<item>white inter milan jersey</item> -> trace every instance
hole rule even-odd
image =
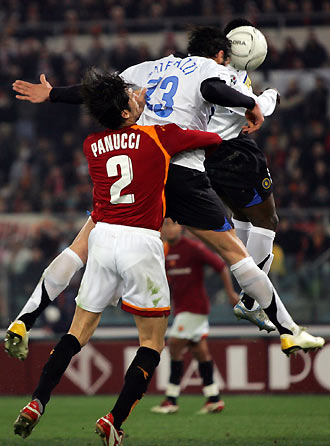
[[[174,123],[184,128],[201,130],[205,131],[214,107],[202,97],[200,90],[202,82],[208,78],[219,78],[229,85],[230,77],[227,68],[218,64],[212,59],[194,56],[183,58],[179,58],[172,55],[155,61],[145,62],[126,69],[121,75],[126,82],[147,89],[145,109],[137,124],[148,125]],[[204,150],[195,150],[176,155],[171,161],[175,164],[199,170],[204,172]]]
[[[229,140],[238,136],[246,122],[245,114],[246,110],[245,108],[228,108],[220,106],[215,106],[215,110],[208,126],[208,131],[217,133],[225,140]],[[246,71],[242,70],[236,70],[228,64],[227,68],[230,75],[230,86],[241,93],[254,98],[260,107],[263,115],[268,116],[274,112],[276,106],[277,94],[276,90],[270,89],[266,90],[259,96],[257,96],[253,93],[251,81]]]

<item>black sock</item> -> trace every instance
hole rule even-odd
[[[251,310],[254,304],[255,300],[249,296],[245,293],[244,293],[241,299],[245,307],[249,310]]]
[[[183,371],[183,361],[181,361],[171,360],[170,369],[170,377],[169,382],[176,385],[179,385],[182,377]]]
[[[26,313],[21,316],[19,320],[23,321],[25,324],[27,330],[30,330],[33,326],[36,320],[39,316],[48,306],[52,302],[49,298],[48,294],[45,287],[44,281],[43,279],[41,290],[42,288],[41,301],[37,309],[30,313]]]
[[[125,420],[135,405],[143,396],[147,389],[155,370],[159,363],[160,359],[160,354],[155,350],[145,347],[140,347],[138,350],[136,355],[126,373],[125,378],[125,382],[123,387],[114,407],[111,411],[114,418],[114,425],[116,429],[120,429],[121,425]]]
[[[198,364],[200,376],[202,377],[203,383],[203,387],[209,386],[210,385],[214,383],[213,376],[213,361],[211,360],[212,361],[207,361],[199,362]],[[219,401],[220,397],[220,395],[219,394],[212,396],[208,397],[208,401],[211,402],[215,402]]]
[[[171,360],[170,367],[170,377],[169,381],[171,384],[178,385],[180,384],[183,372],[183,361]],[[167,396],[166,399],[170,402],[175,405],[177,404],[177,398],[172,396]]]
[[[39,399],[44,408],[48,402],[52,391],[61,379],[73,356],[81,350],[80,344],[76,337],[70,334],[65,334],[52,351],[48,360],[43,369],[38,385],[33,394],[33,399]]]
[[[205,387],[209,385],[213,384],[213,361],[212,360],[208,361],[199,362],[198,365],[200,375],[203,381],[203,386]]]
[[[274,293],[273,292],[272,300],[270,306],[264,309],[265,313],[266,313],[270,320],[276,327],[280,334],[280,335],[285,334],[293,334],[292,331],[291,331],[284,327],[278,322],[277,315],[277,310],[276,301]]]

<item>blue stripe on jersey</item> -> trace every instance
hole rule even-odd
[[[223,226],[222,227],[218,229],[215,229],[212,231],[217,232],[223,232],[233,229],[233,227],[229,222],[225,216],[224,219],[225,217],[225,222]]]
[[[255,205],[258,204],[262,203],[262,199],[261,197],[256,190],[255,188],[254,190],[255,194],[253,198],[245,207],[250,207]]]
[[[247,79],[248,74],[246,73],[245,77],[243,81],[243,83],[245,83]]]

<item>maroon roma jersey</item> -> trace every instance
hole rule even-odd
[[[165,265],[171,293],[171,303],[174,308],[174,315],[187,311],[197,314],[209,314],[210,310],[210,305],[209,300],[204,283],[204,266],[209,265],[220,273],[225,266],[224,261],[216,254],[211,251],[201,242],[182,237],[178,243],[174,245],[165,244]]]
[[[167,125],[141,126],[137,125],[127,126],[117,130],[107,130],[89,135],[84,142],[83,150],[88,162],[89,170],[93,185],[93,210],[92,217],[94,222],[103,222],[145,228],[155,230],[160,230],[165,214],[165,196],[164,187],[166,182],[170,158],[181,151],[204,147],[214,147],[221,143],[221,139],[217,134],[195,130],[185,130],[174,124]]]

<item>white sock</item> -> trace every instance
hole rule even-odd
[[[206,398],[217,396],[219,395],[219,388],[217,384],[216,383],[212,383],[212,384],[203,387],[203,393]]]
[[[246,246],[249,253],[252,257],[255,263],[268,275],[274,256],[272,253],[273,247],[273,242],[276,235],[274,231],[251,225],[247,242]],[[258,307],[258,303],[255,301],[251,310],[254,310]]]
[[[253,226],[250,222],[246,222],[238,220],[233,218],[232,220],[234,224],[235,231],[237,235],[246,247],[249,237],[249,233]]]
[[[255,263],[268,275],[273,258],[274,257],[272,253],[273,249],[273,244],[276,233],[272,230],[266,229],[259,227],[252,226],[249,235],[246,247],[249,253],[252,257]]]
[[[42,283],[44,280],[45,287],[50,300],[53,301],[68,285],[74,274],[83,267],[83,263],[79,256],[72,250],[70,248],[66,248],[63,252],[58,255],[44,271],[38,284],[27,302],[18,316],[18,320],[22,314],[30,313],[37,309],[41,302],[42,290]]]
[[[167,397],[178,398],[180,394],[180,389],[181,391],[180,385],[176,385],[172,383],[168,383],[165,394]]]
[[[271,321],[278,327],[279,325],[292,332],[293,334],[299,327],[296,325],[280,299],[275,289],[266,274],[256,265],[251,257],[247,257],[238,262],[230,267],[231,270],[242,289],[246,294],[256,300],[263,309],[268,309],[273,303],[274,307],[274,314],[271,316],[267,310],[267,314]],[[275,299],[273,300],[273,295]]]

